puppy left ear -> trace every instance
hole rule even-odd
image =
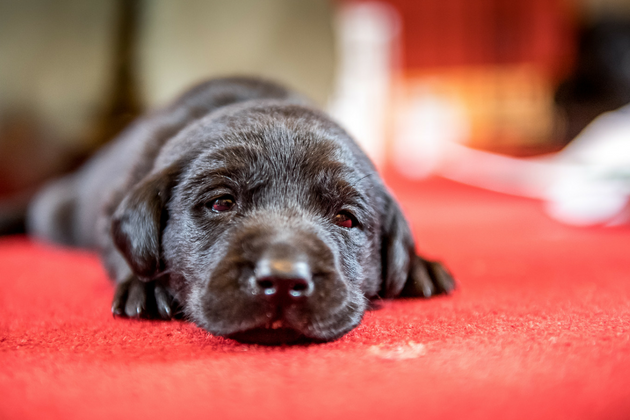
[[[428,297],[442,293],[450,293],[455,287],[454,279],[441,263],[427,260],[416,254],[414,241],[408,224],[397,204],[389,194],[385,192],[385,204],[381,234],[381,250],[383,281],[381,295],[386,298],[392,298],[397,296]]]
[[[111,229],[112,237],[116,246],[123,256],[134,274],[143,281],[148,281],[158,275],[161,269],[161,236],[167,215],[165,207],[170,197],[170,191],[179,172],[178,166],[173,166],[159,172],[151,174],[137,184],[124,198],[112,216]]]

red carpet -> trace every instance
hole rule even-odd
[[[585,229],[563,226],[547,218],[537,202],[486,192],[440,180],[418,183],[389,179],[413,225],[421,249],[446,261],[461,285],[455,295],[431,300],[386,301],[381,309],[368,313],[360,327],[334,343],[292,347],[259,347],[216,338],[185,322],[145,322],[111,318],[109,306],[113,291],[95,255],[34,243],[20,237],[0,240],[0,419],[195,419],[218,418],[280,419],[377,419],[630,419],[630,229]]]

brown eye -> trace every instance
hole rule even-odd
[[[352,228],[356,226],[357,224],[356,220],[350,213],[343,211],[342,211],[335,216],[335,222],[338,226],[346,228]]]
[[[210,207],[213,212],[225,212],[230,210],[235,206],[235,201],[233,197],[229,195],[225,195],[218,198],[214,200],[209,203],[208,207]]]

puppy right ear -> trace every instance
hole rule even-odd
[[[167,214],[165,207],[170,197],[170,192],[180,171],[178,167],[173,166],[157,173],[150,174],[133,188],[122,201],[112,216],[111,227],[111,232],[114,243],[129,265],[134,274],[140,279],[146,281],[150,280],[158,275],[162,268],[161,261],[161,234],[167,219]]]

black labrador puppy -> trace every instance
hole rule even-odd
[[[455,282],[441,264],[417,257],[411,232],[399,208],[365,154],[344,131],[321,112],[308,107],[301,97],[276,84],[250,78],[226,78],[208,81],[192,89],[167,108],[140,119],[76,173],[48,185],[31,204],[28,222],[32,234],[59,243],[99,249],[109,274],[117,285],[112,311],[119,316],[169,319],[177,312],[214,334],[253,342],[288,342],[303,338],[320,341],[336,339],[358,325],[372,297],[423,296],[451,292]]]

